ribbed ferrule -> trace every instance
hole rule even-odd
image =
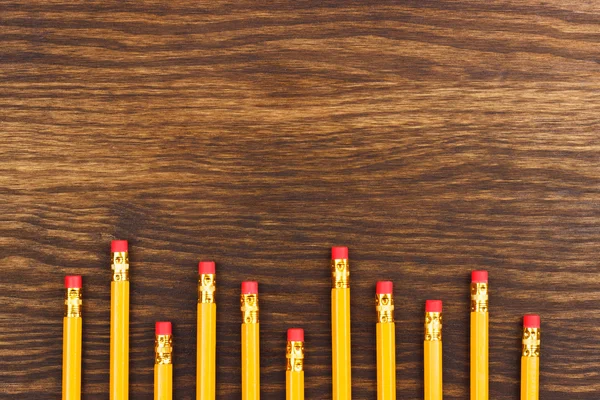
[[[259,311],[258,294],[242,294],[240,299],[241,303],[242,321],[247,324],[250,323],[259,323]]]
[[[332,259],[331,262],[332,284],[332,288],[349,288],[350,271],[349,270],[349,259]]]
[[[172,364],[172,355],[173,349],[172,340],[172,335],[156,335],[155,342],[155,364]]]

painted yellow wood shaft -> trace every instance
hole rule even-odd
[[[173,364],[155,364],[154,369],[154,400],[172,400],[173,386],[172,387],[173,377]]]
[[[351,379],[351,338],[350,315],[350,288],[334,288],[331,293],[332,315],[332,362],[333,386],[332,391],[333,395],[332,400],[350,400],[352,396]]]
[[[539,400],[539,375],[540,357],[523,357],[521,359],[521,400]]]
[[[304,400],[304,371],[286,371],[286,400]]]
[[[129,281],[111,281],[111,316],[110,339],[110,400],[128,400],[129,368],[129,299],[130,285]]]
[[[396,358],[395,354],[396,350],[395,341],[395,322],[376,323],[376,337],[377,359],[377,400],[396,400]]]
[[[470,395],[470,400],[488,400],[488,336],[489,312],[471,312],[470,323],[471,334],[470,351],[470,382],[471,386]]]
[[[198,303],[197,338],[197,400],[215,400],[216,393],[215,389],[216,385],[216,303]]]
[[[62,389],[62,400],[81,400],[81,371],[82,349],[82,317],[64,317],[63,322],[63,366]]]
[[[424,343],[424,400],[442,400],[443,396],[443,381],[442,352],[442,342],[439,340],[435,340],[431,341],[427,340]]]
[[[260,400],[260,355],[259,332],[259,323],[243,323],[241,326],[242,348],[242,400]]]

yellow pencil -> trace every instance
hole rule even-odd
[[[376,287],[376,309],[377,313],[376,336],[377,362],[377,400],[396,400],[396,358],[394,310],[393,289],[393,283],[390,281],[378,281]]]
[[[540,315],[529,314],[524,316],[523,321],[522,349],[521,366],[521,400],[539,400],[539,378],[540,356],[540,346],[541,338],[540,325]]]
[[[471,384],[470,397],[471,400],[488,400],[488,326],[489,322],[488,303],[488,275],[487,271],[472,271],[471,295],[470,338],[470,386]]]
[[[199,268],[197,320],[197,400],[215,400],[216,392],[216,315],[215,292],[216,285],[215,268],[215,263],[212,261],[200,261]]]
[[[111,255],[112,263],[111,267],[113,272],[111,284],[111,315],[110,338],[110,400],[128,400],[129,366],[129,273],[128,245],[127,240],[114,240],[111,244]]]
[[[286,358],[287,362],[286,373],[286,400],[304,400],[304,330],[299,328],[289,328],[287,334]]]
[[[332,258],[331,262],[332,280],[331,302],[332,314],[332,400],[350,400],[352,396],[351,377],[351,339],[350,306],[349,268],[348,247],[332,247]]]
[[[442,356],[442,300],[427,300],[425,308],[425,324],[424,347],[424,400],[442,400],[443,396],[443,379]]]
[[[251,281],[242,282],[241,307],[243,321],[241,328],[242,350],[242,400],[260,400],[260,373],[259,316],[258,289],[258,283]]]
[[[82,348],[82,276],[65,276],[65,282],[66,293],[65,300],[65,312],[63,320],[63,365],[62,388],[62,400],[81,400],[81,370]]]
[[[172,355],[173,351],[172,330],[171,322],[156,322],[155,331],[155,355],[154,378],[154,400],[172,400],[172,388],[173,374]]]

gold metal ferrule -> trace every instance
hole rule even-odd
[[[111,268],[113,272],[112,280],[116,282],[129,280],[129,265],[128,252],[111,252]]]
[[[155,364],[172,364],[172,354],[173,350],[172,339],[172,335],[156,335],[155,344]]]
[[[349,259],[332,259],[331,262],[332,284],[332,288],[349,288],[349,280],[350,276],[349,263]]]
[[[258,294],[241,294],[241,308],[243,323],[259,323],[259,313]]]
[[[215,303],[215,295],[216,285],[215,274],[200,274],[198,282],[198,303]]]
[[[286,371],[294,371],[298,372],[303,371],[304,365],[304,342],[298,341],[288,341],[286,348],[286,356],[287,364]]]
[[[65,300],[64,302],[65,306],[65,310],[64,317],[82,317],[82,292],[81,288],[67,288],[65,292]]]
[[[540,351],[541,335],[540,328],[523,328],[522,343],[522,357],[540,357]]]
[[[377,323],[394,323],[394,300],[392,294],[376,294],[375,302],[377,314]]]
[[[438,312],[425,312],[425,328],[424,341],[442,341],[442,313]]]
[[[472,282],[471,285],[471,312],[488,312],[488,291],[489,287],[488,283],[482,283]]]

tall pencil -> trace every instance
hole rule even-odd
[[[425,323],[424,346],[424,400],[442,400],[443,396],[443,379],[442,356],[442,300],[427,300],[425,307]]]
[[[489,315],[488,308],[488,271],[472,271],[471,296],[471,306],[470,327],[471,331],[470,354],[470,386],[471,384],[470,397],[471,400],[488,400],[488,343],[489,339],[488,334]]]
[[[81,370],[82,348],[82,280],[81,276],[65,276],[65,287],[66,291],[64,305],[65,303],[65,311],[63,321],[63,365],[62,388],[62,400],[81,400]]]
[[[349,268],[348,247],[332,247],[332,258],[331,262],[332,282],[331,300],[332,316],[332,400],[350,400],[352,396],[351,377],[351,337],[350,304]]]
[[[129,368],[129,293],[130,289],[129,278],[128,242],[125,240],[114,240],[111,244],[112,273],[111,290],[111,315],[110,338],[110,400],[128,400]]]
[[[521,400],[539,400],[539,383],[540,351],[541,335],[540,326],[540,315],[529,314],[524,316],[523,321],[522,347],[521,368]]]
[[[304,400],[304,330],[299,328],[289,328],[287,334],[286,359],[287,360],[286,373],[286,400]]]
[[[260,330],[259,317],[258,288],[258,283],[253,281],[242,282],[241,307],[243,321],[241,327],[242,351],[242,400],[260,400],[260,345],[259,334]]]
[[[394,310],[393,285],[392,281],[379,281],[376,285],[376,297],[375,301],[377,314],[376,334],[377,364],[377,400],[396,400],[396,358]]]
[[[213,261],[200,261],[199,267],[197,321],[197,400],[215,400],[216,376],[216,314],[215,291],[216,287],[215,264]]]
[[[173,360],[172,356],[173,350],[172,327],[171,322],[156,322],[155,329],[155,355],[154,378],[154,400],[172,400],[173,384],[172,386],[173,376]]]

